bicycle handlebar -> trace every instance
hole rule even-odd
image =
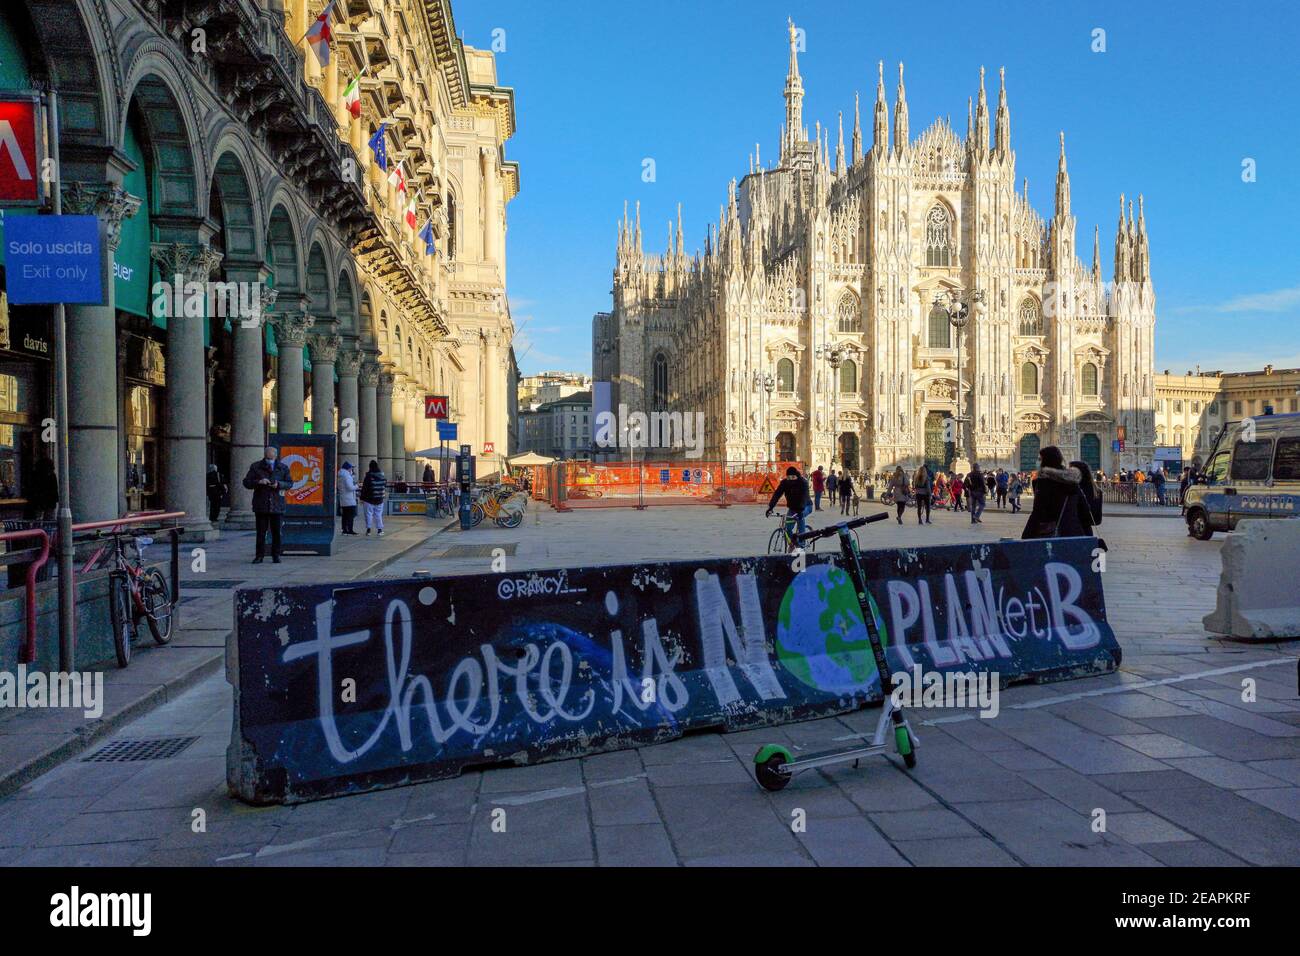
[[[843,522],[820,529],[815,529],[800,533],[796,533],[793,537],[796,542],[800,543],[839,534],[842,530],[846,531],[860,527],[870,523],[886,520],[890,515],[886,512],[858,518]]]

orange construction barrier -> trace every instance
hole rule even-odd
[[[559,510],[582,507],[636,507],[700,504],[726,507],[733,504],[765,503],[790,465],[804,470],[798,462],[732,462],[679,460],[674,461],[620,462],[565,461],[552,464],[553,474],[547,476],[548,491],[544,496]]]

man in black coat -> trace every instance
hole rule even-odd
[[[281,563],[281,522],[285,507],[283,492],[291,487],[293,483],[288,467],[277,460],[277,448],[267,446],[264,452],[264,459],[254,462],[243,481],[243,486],[253,491],[252,507],[255,514],[256,530],[256,547],[254,565],[264,561],[264,543],[267,530],[271,532],[271,555],[274,563]]]

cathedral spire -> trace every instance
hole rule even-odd
[[[842,112],[840,111],[838,121],[838,142],[835,159],[835,172],[838,177],[846,172],[845,151],[843,120]]]
[[[985,88],[985,69],[981,65],[979,86],[975,116],[975,149],[978,154],[986,153],[988,149],[989,133],[987,98]]]
[[[1060,131],[1060,151],[1058,163],[1058,172],[1056,182],[1056,216],[1061,218],[1070,216],[1071,212],[1069,176],[1067,170],[1064,137],[1064,131]]]
[[[883,78],[883,59],[878,64],[878,80],[877,93],[874,111],[873,136],[873,148],[882,152],[888,149],[888,109],[885,96],[885,90]]]
[[[1094,226],[1094,243],[1092,267],[1092,274],[1095,279],[1099,279],[1101,274],[1099,236],[1099,226]]]
[[[852,137],[852,160],[855,164],[862,159],[862,136],[861,129],[859,96],[855,91],[855,100],[854,121]]]
[[[1005,67],[999,69],[1000,85],[999,98],[996,116],[995,141],[995,150],[1000,154],[1005,155],[1010,149],[1009,111],[1007,103],[1005,80]]]
[[[968,114],[966,130],[966,142],[968,147],[972,144],[973,138],[973,98],[968,96]]]
[[[1126,198],[1123,192],[1120,197],[1119,216],[1115,245],[1114,273],[1113,278],[1114,282],[1118,284],[1128,281],[1131,276],[1131,269],[1130,242],[1127,233],[1125,213]]]
[[[639,255],[642,250],[642,235],[640,211],[640,203],[638,199],[635,208],[635,250]]]
[[[803,86],[798,67],[798,46],[799,34],[793,22],[789,19],[789,69],[784,92],[786,103],[786,125],[788,141],[783,146],[790,147],[805,141],[806,137],[802,124],[802,110]],[[789,152],[789,148],[783,148],[783,156]]]
[[[682,205],[679,201],[677,205],[676,245],[676,253],[679,257],[684,255],[684,246],[682,222]]]
[[[909,146],[908,111],[903,75],[905,66],[900,61],[899,66],[899,79],[897,93],[897,99],[894,111],[894,126],[893,135],[896,150],[901,154]]]

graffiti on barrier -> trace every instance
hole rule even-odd
[[[882,689],[853,585],[833,556],[816,556],[798,573],[786,557],[771,557],[464,576],[441,579],[240,591],[237,595],[237,721],[231,787],[250,800],[292,800],[456,774],[467,766],[555,758],[667,739],[704,727],[734,729],[845,712],[882,698]],[[988,672],[1003,680],[1056,679],[1114,669],[1120,652],[1106,620],[1099,575],[1090,569],[1092,538],[863,553],[870,603],[893,668]],[[355,697],[340,696],[341,683],[355,681]]]

